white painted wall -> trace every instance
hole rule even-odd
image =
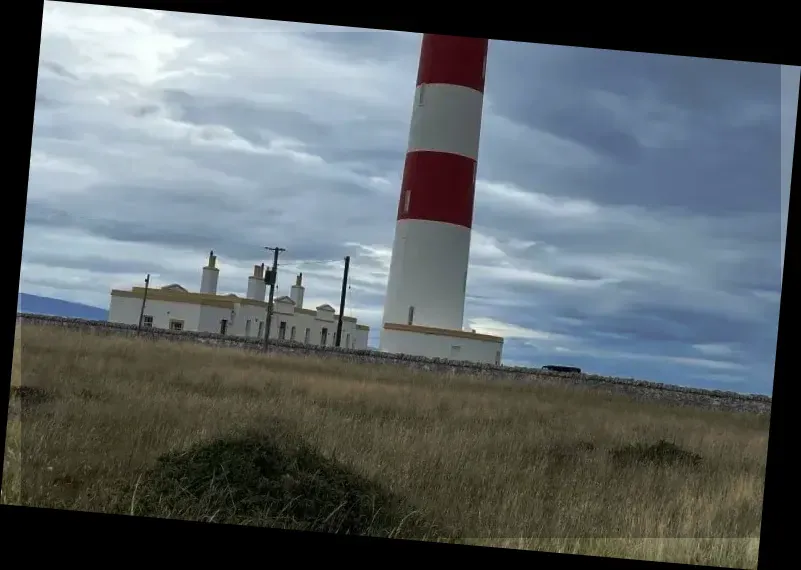
[[[263,277],[253,276],[249,276],[246,295],[247,298],[263,302],[265,301],[266,291],[266,284],[264,281]]]
[[[236,308],[236,315],[233,328],[232,326],[228,334],[250,338],[263,338],[263,327],[266,322],[266,309],[263,307],[245,304],[238,304]],[[273,325],[272,330],[277,330]]]
[[[153,300],[146,300],[144,314],[153,317],[153,327],[158,328],[168,329],[170,319],[184,320],[184,330],[191,331],[197,331],[199,326],[201,306],[194,304],[169,302]],[[138,324],[142,303],[140,299],[116,296],[112,296],[109,311],[108,321],[129,324]]]
[[[337,319],[323,320],[319,319],[315,316],[302,313],[287,314],[276,311],[273,315],[273,325],[271,329],[271,338],[278,338],[281,321],[286,323],[286,335],[285,340],[291,340],[291,328],[295,327],[295,340],[302,343],[305,341],[307,328],[309,337],[308,345],[321,345],[323,328],[327,330],[325,346],[335,346],[335,336],[337,325]],[[342,338],[341,347],[346,347],[346,343],[350,341],[348,348],[367,349],[367,331],[359,329],[352,321],[343,320],[342,327]]]
[[[283,298],[276,299],[275,302],[274,314],[279,313],[281,314],[292,315],[295,313],[295,303],[287,301],[286,297],[281,297]]]
[[[222,319],[228,320],[227,330],[227,334],[231,334],[231,327],[232,313],[232,309],[205,305],[201,305],[200,310],[199,325],[196,331],[203,332],[219,333],[221,329],[221,323]]]
[[[226,334],[234,336],[246,336],[250,338],[263,338],[263,327],[266,320],[266,311],[264,307],[242,303],[235,303],[233,313],[231,309],[204,305],[148,300],[145,307],[145,315],[153,316],[153,327],[168,329],[170,318],[184,320],[184,331],[219,333],[221,320],[228,319]],[[278,340],[281,322],[286,322],[286,331],[285,340],[291,340],[292,327],[295,327],[295,341],[304,342],[306,329],[309,329],[309,345],[320,345],[322,328],[327,328],[326,346],[335,346],[334,336],[336,332],[337,320],[326,314],[326,320],[319,320],[316,316],[303,313],[294,313],[294,307],[277,302],[271,325],[270,338]],[[128,297],[112,296],[109,312],[109,321],[128,324],[138,324],[142,300]],[[357,328],[355,322],[343,320],[341,348],[350,340],[349,348],[367,349],[368,331]]]
[[[297,308],[303,308],[303,304],[305,292],[305,288],[303,286],[293,285],[290,290],[290,297],[295,303]]]
[[[200,291],[201,293],[216,294],[218,285],[219,275],[219,269],[215,267],[203,267],[202,272]]]
[[[413,332],[381,329],[381,351],[396,354],[406,354],[426,357],[443,358],[470,362],[494,364],[502,359],[503,343],[481,339],[457,337],[451,337]]]
[[[332,310],[325,308],[318,308],[316,311],[316,319],[327,322],[334,322],[335,312]]]
[[[356,348],[362,350],[366,350],[368,347],[368,342],[369,330],[366,330],[356,327],[351,323],[352,330],[348,328],[348,331],[351,335],[351,340],[352,348]],[[343,331],[345,328],[346,322],[343,322]]]

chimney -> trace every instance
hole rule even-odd
[[[305,290],[302,284],[302,273],[297,275],[295,285],[292,286],[290,292],[290,297],[295,303],[295,309],[303,309],[303,302],[304,294]]]
[[[263,302],[266,294],[266,285],[264,282],[264,264],[260,265],[254,265],[253,274],[248,278],[247,292],[246,297],[249,299],[255,300]]]
[[[212,249],[209,255],[208,264],[203,268],[200,289],[200,293],[216,295],[219,276],[219,270],[216,266],[216,257]]]

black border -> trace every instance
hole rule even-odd
[[[708,20],[698,6],[672,14],[657,4],[613,11],[610,4],[591,15],[592,8],[569,6],[565,14],[555,4],[498,6],[493,20],[486,5],[477,7],[476,18],[450,9],[451,3],[435,8],[432,3],[364,4],[328,3],[317,5],[289,3],[160,1],[118,2],[109,0],[101,4],[371,28],[434,32],[542,43],[772,63],[800,64],[783,46],[743,47],[763,43],[761,31],[777,42],[785,33],[791,39],[796,28],[783,24],[793,19],[767,10],[762,25],[754,8],[747,9],[738,27],[737,15],[713,9]],[[18,553],[28,562],[31,556],[89,559],[103,547],[117,546],[124,559],[145,558],[154,563],[154,554],[187,562],[194,557],[207,563],[219,558],[229,562],[253,555],[258,564],[278,561],[277,555],[286,553],[293,562],[307,554],[351,558],[355,548],[358,561],[373,564],[385,561],[368,556],[370,551],[402,559],[441,554],[458,564],[461,558],[483,564],[487,562],[540,563],[547,567],[565,564],[615,568],[654,567],[681,567],[685,565],[644,562],[573,555],[342,536],[19,507],[1,506],[7,559]],[[793,515],[785,498],[795,496],[789,480],[788,403],[795,401],[790,391],[799,375],[790,356],[793,321],[787,293],[798,287],[796,268],[790,261],[798,250],[795,237],[792,193],[801,183],[793,175],[788,220],[780,313],[758,568],[780,567],[792,558],[789,528]],[[8,70],[7,105],[6,187],[15,210],[5,223],[20,239],[7,254],[6,266],[20,269],[43,7],[43,0],[23,0],[8,8],[8,38],[19,42],[19,47],[7,51]],[[7,363],[12,361],[20,270],[11,279],[16,298],[7,300]],[[798,170],[801,136],[797,119],[794,172]],[[0,390],[0,406],[7,412],[9,388]],[[6,423],[0,421],[0,437],[5,441]]]

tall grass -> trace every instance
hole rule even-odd
[[[332,360],[270,356],[190,344],[100,336],[24,324],[13,364],[17,384],[8,421],[21,417],[22,430],[8,431],[3,501],[39,506],[235,522],[460,541],[485,545],[749,568],[756,566],[768,428],[767,416],[666,406],[632,401],[622,396],[564,387],[514,385],[461,376],[438,376],[387,365],[354,365]]]

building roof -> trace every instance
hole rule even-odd
[[[382,327],[386,330],[391,330],[422,334],[427,335],[472,339],[494,342],[502,345],[504,341],[503,337],[478,333],[424,326],[393,323],[385,322]]]
[[[196,304],[232,309],[238,304],[255,306],[267,308],[267,302],[240,297],[235,294],[221,295],[193,292],[188,291],[178,284],[172,284],[165,287],[150,289],[147,293],[147,300],[183,303]],[[112,289],[111,297],[123,297],[141,299],[145,296],[145,287],[135,286],[129,290]],[[357,328],[368,331],[370,327],[358,323],[356,318],[343,315],[343,320],[355,323]],[[317,315],[314,310],[295,308],[294,312],[311,316]],[[324,304],[316,309],[336,312],[330,305]],[[289,297],[284,296],[275,302],[285,299],[295,304]]]
[[[293,300],[288,296],[282,296],[275,300],[276,303],[282,302],[283,303],[289,303],[293,305],[296,305],[295,301]]]

